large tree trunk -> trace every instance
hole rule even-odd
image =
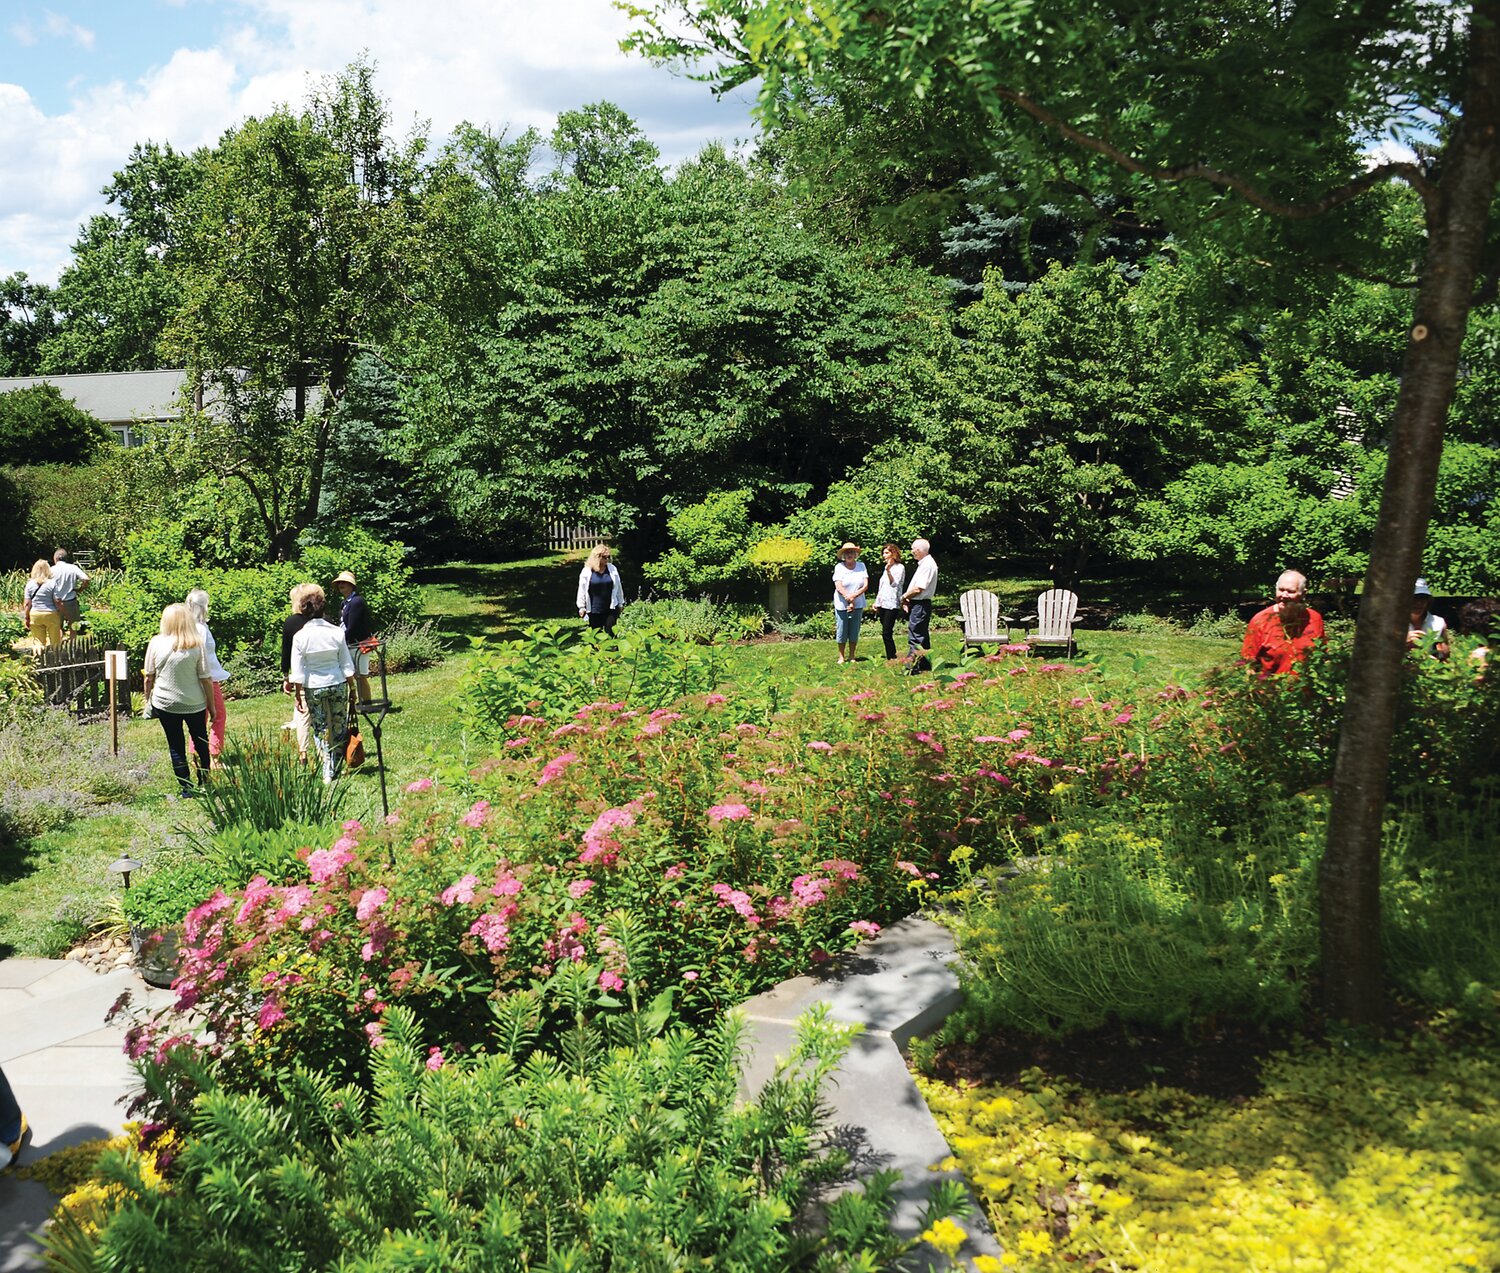
[[[1401,681],[1407,619],[1421,560],[1441,455],[1444,424],[1455,387],[1459,357],[1500,171],[1500,0],[1482,0],[1473,9],[1464,115],[1443,154],[1439,186],[1428,207],[1428,248],[1403,368],[1389,451],[1388,468],[1360,607],[1335,770],[1328,840],[1320,874],[1321,947],[1325,1009],[1330,1019],[1371,1026],[1381,1021],[1383,1000],[1380,907],[1380,850],[1392,736]]]

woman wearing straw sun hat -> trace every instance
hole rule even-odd
[[[867,569],[859,560],[860,547],[852,542],[845,542],[839,550],[833,574],[838,664],[854,661],[863,613],[866,605],[869,580]]]

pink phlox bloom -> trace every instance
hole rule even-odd
[[[442,1069],[445,1063],[445,1058],[441,1049],[436,1046],[431,1046],[425,1064],[426,1069],[434,1072]]]
[[[705,697],[705,705],[711,707],[719,706],[727,702],[726,696],[716,693],[711,693]]]
[[[579,855],[579,863],[586,866],[597,865],[607,868],[613,867],[618,863],[620,846],[618,842],[611,839],[599,840],[586,846]]]
[[[847,700],[851,705],[865,701],[876,696],[874,691],[866,690],[849,696]]]
[[[735,726],[735,732],[747,736],[756,734],[760,732],[759,727],[751,723],[742,723]]]
[[[525,736],[521,736],[506,741],[504,745],[507,749],[515,749],[526,745],[531,741],[529,737]]]
[[[916,877],[920,877],[920,870],[915,864],[909,861],[897,860],[894,864],[895,869]]]
[[[489,891],[492,896],[497,897],[514,896],[522,891],[522,881],[511,873],[508,868],[502,868],[497,875],[496,882]]]
[[[269,883],[265,877],[256,875],[246,886],[242,902],[235,916],[235,924],[244,924],[260,905],[275,896],[276,891]]]
[[[789,771],[787,767],[773,765],[765,768],[763,772],[768,776],[785,776]]]
[[[821,752],[829,752],[833,749],[832,744],[822,740],[815,740],[807,744],[807,749],[812,751]]]
[[[721,907],[733,908],[744,919],[758,922],[758,917],[751,899],[748,894],[723,883],[716,883],[711,889]]]
[[[1003,657],[1009,655],[1029,654],[1029,646],[1023,643],[1008,643],[1000,647],[997,656],[990,657]]]
[[[1098,734],[1090,734],[1082,737],[1080,742],[1090,743],[1103,741],[1103,736]]]
[[[953,781],[953,775],[949,773],[940,773],[929,776],[931,781],[940,785],[945,785]]]
[[[903,806],[910,807],[916,807],[917,801],[912,798],[904,797],[899,801]]]
[[[683,718],[683,713],[666,708],[658,708],[650,713],[650,720],[664,725]]]
[[[826,950],[820,947],[814,947],[809,953],[809,958],[813,964],[821,964],[829,962],[832,957]]]
[[[1128,725],[1133,719],[1133,712],[1127,710],[1121,712],[1113,718],[1112,723],[1119,726]]]
[[[746,805],[742,803],[727,803],[710,807],[706,813],[711,824],[717,825],[723,822],[752,819],[754,815],[752,810]]]
[[[1052,759],[1042,757],[1034,752],[1024,750],[1014,754],[1011,759],[1014,764],[1029,763],[1049,768],[1054,766],[1056,762]]]
[[[819,869],[828,872],[840,881],[853,881],[860,878],[860,867],[854,862],[843,859],[831,859],[817,864]]]
[[[370,919],[388,899],[388,890],[383,887],[376,887],[363,891],[356,908],[356,916],[358,920],[363,921]]]
[[[401,819],[399,810],[389,814],[384,817],[383,822],[384,826],[394,826],[398,825]]]
[[[700,975],[697,971],[689,970],[682,973],[682,980],[692,982],[698,980]]]
[[[381,1047],[386,1041],[382,1031],[382,1024],[378,1022],[372,1022],[364,1025],[364,1030],[372,1047]]]
[[[886,801],[890,801],[894,798],[892,792],[886,791],[877,792],[879,798]]]
[[[456,882],[444,890],[440,895],[440,903],[446,907],[451,907],[456,904],[468,904],[473,901],[478,883],[478,877],[472,874],[466,874]]]
[[[994,781],[1002,787],[1008,787],[1012,786],[1012,780],[1006,775],[988,767],[981,766],[977,771],[978,776]]]
[[[595,881],[586,878],[573,881],[567,886],[568,895],[575,900],[582,899],[595,885]]]
[[[525,728],[546,723],[543,718],[529,714],[512,715],[506,722],[506,727],[512,729]]]
[[[790,900],[783,896],[777,895],[772,898],[767,907],[769,914],[777,920],[783,920],[789,918],[793,913],[795,908]]]
[[[1016,676],[1025,673],[1026,669],[1025,664],[1008,669],[1007,676]]]
[[[1006,736],[1007,740],[1011,742],[1020,742],[1031,736],[1032,730],[1025,728],[1018,728],[1009,732]]]
[[[314,851],[308,858],[309,878],[315,883],[325,883],[354,860],[353,854],[346,848],[341,848],[342,840],[330,848]]]
[[[921,693],[930,692],[936,690],[937,686],[936,682],[926,682],[912,686],[912,693]]]
[[[408,793],[420,793],[430,790],[434,785],[433,780],[429,778],[422,778],[413,781],[407,784],[404,789]]]
[[[974,737],[973,741],[977,744],[992,744],[1001,743],[1007,741],[1003,736],[991,735],[980,735]]]
[[[1058,663],[1042,664],[1039,669],[1042,672],[1054,672],[1067,670],[1067,665]]]
[[[623,990],[625,986],[624,980],[616,973],[606,968],[599,974],[598,983],[601,988],[606,991],[616,991]]]
[[[877,922],[860,920],[851,922],[848,926],[849,930],[861,938],[873,938],[879,934],[881,927]]]
[[[930,733],[924,731],[914,734],[915,740],[925,745],[936,755],[945,755],[945,747]]]
[[[499,915],[485,914],[476,919],[468,930],[469,934],[478,937],[490,954],[498,954],[509,946],[511,940],[509,926]]]
[[[885,719],[886,713],[878,711],[861,712],[858,718],[862,721],[870,723],[878,722]]]
[[[365,962],[369,962],[382,952],[395,935],[395,930],[377,920],[369,930],[368,938],[361,948],[361,959]]]
[[[476,829],[484,826],[488,820],[491,807],[489,801],[481,799],[473,804],[460,820],[463,826]]]
[[[1091,700],[1084,697],[1075,697],[1069,700],[1068,706],[1071,708],[1081,708],[1089,704]]]
[[[752,780],[745,782],[742,789],[746,792],[753,795],[762,796],[770,793],[770,788],[758,781]]]
[[[954,700],[948,699],[936,699],[919,705],[919,710],[929,710],[942,711],[951,710],[955,705]]]
[[[551,731],[549,736],[554,739],[573,734],[589,732],[585,726],[575,721],[558,726]]]
[[[575,752],[569,751],[561,754],[545,764],[537,780],[537,786],[547,785],[565,773],[568,768],[580,762],[582,758]]]
[[[810,907],[825,900],[830,890],[830,882],[824,878],[804,874],[794,878],[791,888],[794,903],[801,907]]]
[[[234,906],[234,900],[222,890],[216,890],[211,897],[187,913],[184,920],[184,933],[188,942],[196,942],[200,935],[204,922],[215,914]]]
[[[662,724],[658,722],[649,723],[636,733],[635,737],[639,739],[657,736],[664,732],[664,728]]]
[[[969,681],[978,678],[979,673],[971,671],[967,671],[960,674],[954,678],[953,685],[961,685],[965,684]]]
[[[308,941],[309,950],[313,953],[318,953],[333,938],[333,934],[330,930],[323,928],[312,934]]]
[[[257,1019],[257,1025],[262,1030],[267,1030],[285,1018],[286,1014],[283,1008],[272,998],[268,998],[260,1008]]]

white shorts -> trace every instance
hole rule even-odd
[[[349,650],[355,669],[356,675],[363,676],[368,676],[370,672],[370,665],[371,657],[369,653],[350,645]]]

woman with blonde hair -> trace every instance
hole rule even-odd
[[[326,594],[322,588],[312,584],[304,593],[299,604],[306,621],[293,638],[288,679],[294,690],[297,705],[310,719],[312,735],[321,760],[325,785],[334,782],[343,768],[349,736],[349,703],[355,668],[343,627],[325,620]]]
[[[198,782],[202,782],[210,761],[207,718],[213,714],[213,692],[206,652],[193,614],[185,604],[175,603],[163,609],[159,633],[148,643],[143,666],[144,690],[148,711],[162,723],[174,772],[184,795],[193,791],[184,742],[184,729],[191,738],[196,759]]]
[[[294,639],[311,616],[310,611],[304,613],[303,602],[311,592],[318,590],[318,585],[311,582],[304,582],[293,586],[288,593],[291,613],[283,622],[281,650],[281,668],[283,676],[283,692],[293,698],[292,716],[286,727],[295,732],[299,753],[299,761],[305,765],[311,738],[311,721],[290,680],[291,658]]]
[[[57,602],[51,567],[45,559],[38,559],[33,565],[24,592],[22,611],[23,624],[29,631],[38,648],[43,649],[63,643],[61,606]]]
[[[211,685],[211,724],[209,736],[210,765],[216,769],[224,747],[226,720],[225,698],[222,687],[230,675],[217,657],[215,639],[207,623],[209,611],[209,594],[202,588],[190,590],[184,603],[193,614],[199,638],[205,650]]]
[[[591,628],[602,629],[609,635],[613,635],[615,625],[625,602],[622,581],[618,570],[611,562],[611,551],[607,545],[597,544],[589,554],[580,573],[576,601],[579,617],[586,619]]]

